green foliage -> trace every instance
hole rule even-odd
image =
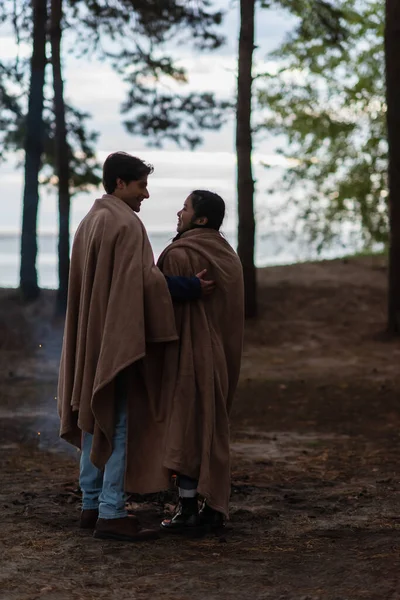
[[[90,131],[86,129],[86,122],[91,116],[71,106],[66,105],[67,140],[69,151],[69,165],[70,171],[69,188],[71,196],[79,192],[87,192],[100,184],[102,179],[101,167],[96,158],[95,144],[98,138],[98,132]],[[56,185],[58,181],[54,174],[56,170],[54,149],[55,145],[55,125],[52,113],[47,110],[45,119],[46,133],[44,147],[43,168],[40,180],[43,185],[51,184]]]
[[[80,43],[88,50],[94,48],[98,51],[105,52],[105,48],[101,46],[105,39],[117,40],[123,49],[135,49],[138,37],[143,42],[147,40],[153,45],[159,45],[170,41],[186,43],[189,39],[200,49],[214,49],[220,46],[224,40],[216,28],[221,24],[223,16],[221,11],[209,10],[213,3],[209,0],[141,0],[115,0],[111,2],[107,0],[66,0],[72,10],[66,15],[70,26],[79,29],[83,26],[86,34],[84,39],[80,39]]]
[[[257,99],[266,116],[259,127],[275,134],[284,134],[287,144],[279,151],[290,160],[290,165],[279,185],[279,189],[284,191],[290,205],[296,205],[312,240],[321,246],[333,238],[344,222],[351,223],[360,229],[365,246],[369,246],[375,242],[386,242],[388,229],[387,200],[387,158],[384,69],[384,3],[374,0],[332,0],[328,3],[315,0],[276,0],[275,4],[289,9],[298,19],[298,25],[285,41],[269,58],[273,63],[268,72],[263,74]],[[269,7],[273,2],[265,2]]]
[[[101,169],[96,157],[95,145],[98,138],[98,133],[87,128],[87,122],[91,116],[72,106],[66,106],[67,140],[70,153],[70,191],[72,195],[80,191],[87,191],[101,183]],[[0,86],[0,119],[2,150],[0,157],[5,160],[10,152],[17,152],[23,149],[25,140],[26,110],[22,99],[26,98],[29,82],[28,71],[23,68],[16,77],[15,71],[6,68],[0,64],[0,73],[6,71],[7,77],[2,78]],[[56,170],[55,163],[55,122],[52,99],[46,99],[43,114],[45,126],[44,151],[42,157],[42,165],[39,183],[45,186],[51,185],[56,186],[58,181],[54,174]],[[12,95],[9,91],[11,84],[15,91]]]
[[[213,95],[205,93],[201,94],[193,93],[186,95],[175,95],[164,91],[160,91],[156,88],[141,95],[140,85],[132,88],[122,108],[122,113],[133,113],[133,118],[123,121],[129,133],[150,137],[152,145],[160,148],[166,140],[171,140],[181,147],[186,146],[193,149],[201,143],[202,139],[199,130],[215,130],[220,127],[224,119],[224,110],[230,108],[230,103],[221,101],[216,103]],[[141,107],[145,109],[141,111],[137,111]]]
[[[1,146],[0,159],[5,160],[9,152],[15,152],[24,149],[26,116],[30,74],[30,59],[20,59],[19,52],[14,61],[0,64],[0,136]],[[87,123],[90,115],[68,105],[66,109],[67,133],[67,141],[70,152],[70,191],[72,195],[80,191],[87,191],[101,182],[101,169],[95,155],[95,145],[99,133],[88,130]],[[55,175],[55,119],[53,111],[53,102],[51,98],[46,98],[44,108],[45,134],[40,181],[41,185],[57,185],[58,181]],[[32,33],[31,4],[30,0],[20,0],[0,8],[0,23],[11,23],[18,48],[22,42],[29,43]],[[45,96],[53,93],[45,86]]]
[[[70,10],[67,15],[67,23],[77,34],[75,50],[86,55],[90,51],[102,59],[111,61],[115,69],[129,86],[127,96],[121,107],[125,125],[129,133],[146,138],[150,145],[161,146],[169,139],[183,147],[195,148],[202,141],[199,130],[219,129],[231,114],[231,102],[217,100],[212,93],[185,93],[183,87],[187,80],[187,74],[166,51],[166,44],[177,49],[184,44],[203,50],[212,50],[219,47],[225,40],[217,31],[223,17],[221,11],[211,10],[212,2],[205,0],[188,1],[184,0],[115,0],[112,4],[106,0],[69,0]]]
[[[65,0],[64,29],[69,28],[75,32],[76,38],[73,50],[81,56],[91,54],[111,62],[129,86],[127,97],[122,106],[125,126],[130,133],[147,138],[152,145],[160,146],[169,139],[182,146],[193,148],[201,143],[200,129],[218,129],[226,119],[230,103],[216,100],[212,93],[182,93],[182,89],[172,91],[168,81],[184,85],[188,79],[186,74],[165,51],[164,45],[168,42],[177,46],[188,43],[202,50],[213,50],[225,41],[218,31],[223,15],[209,7],[213,4],[207,0],[188,2],[184,0],[116,0],[111,3],[106,0]],[[0,65],[0,74],[8,75],[0,80],[0,124],[4,126],[0,135],[4,151],[23,148],[25,110],[24,102],[29,84],[29,61],[17,59],[13,65]],[[98,135],[86,129],[87,113],[80,120],[75,117],[81,113],[70,107],[67,113],[68,142],[71,149],[71,192],[77,191],[99,182],[99,167],[94,158],[94,144]],[[31,4],[29,0],[18,0],[0,8],[0,23],[7,22],[12,25],[17,42],[29,42],[31,31]],[[51,171],[54,167],[54,126],[51,103],[46,102],[45,112],[46,134],[41,183],[57,183]]]
[[[6,65],[0,63],[0,160],[5,160],[7,155],[7,151],[12,144],[12,140],[17,134],[17,121],[22,117],[22,110],[18,96],[15,92],[12,92],[8,83],[10,79],[14,78],[14,73],[12,68]]]

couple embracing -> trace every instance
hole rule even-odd
[[[243,284],[241,264],[235,252],[219,232],[225,213],[225,202],[215,193],[197,189],[189,195],[178,215],[177,235],[160,257],[156,266],[144,225],[137,215],[143,200],[148,198],[148,177],[154,169],[139,159],[123,152],[116,152],[107,158],[103,167],[103,183],[106,193],[94,205],[78,227],[72,248],[68,302],[59,377],[58,398],[61,437],[81,449],[80,484],[82,491],[81,527],[94,530],[94,537],[131,541],[157,538],[159,532],[142,528],[137,518],[128,514],[125,506],[128,493],[151,493],[169,488],[171,475],[176,475],[179,488],[179,504],[173,517],[161,522],[161,532],[196,535],[221,527],[228,516],[230,487],[229,436],[229,413],[239,376],[243,334]],[[199,511],[198,497],[204,500]]]

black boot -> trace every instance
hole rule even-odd
[[[197,497],[191,498],[184,498],[180,497],[178,506],[174,516],[170,519],[163,520],[160,526],[162,531],[169,533],[172,533],[197,536],[198,535],[202,535],[204,528],[201,526],[199,517]]]
[[[224,520],[224,515],[220,512],[210,507],[209,507],[205,501],[199,513],[199,517],[200,525],[207,529],[209,531],[213,531],[217,533],[223,529],[225,525]]]

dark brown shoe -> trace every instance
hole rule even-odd
[[[80,528],[83,529],[93,529],[95,528],[98,517],[98,509],[87,509],[81,511],[80,522]]]
[[[99,519],[98,518],[93,536],[99,539],[110,539],[122,541],[135,542],[141,541],[154,540],[159,538],[159,534],[156,530],[142,529],[141,528],[136,517],[127,516],[122,518],[112,519]]]

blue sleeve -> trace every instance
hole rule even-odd
[[[196,277],[168,276],[165,277],[169,290],[171,296],[174,301],[187,301],[200,299],[202,294],[200,280]]]

